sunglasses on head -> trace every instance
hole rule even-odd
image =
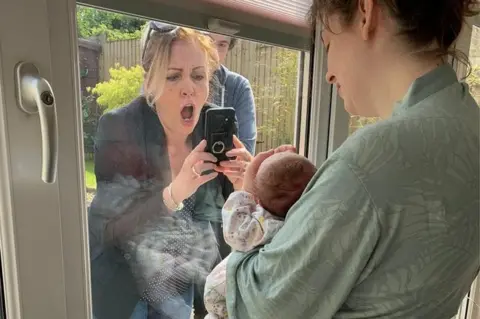
[[[145,53],[152,34],[154,33],[165,34],[173,32],[177,32],[175,31],[180,27],[172,25],[154,21],[150,21],[148,25],[148,30],[146,38],[144,44],[142,54],[142,62],[144,59]]]
[[[148,25],[148,30],[146,38],[144,44],[142,54],[142,60],[143,62],[148,43],[150,40],[151,36],[154,32],[156,33],[163,34],[174,33],[181,27],[160,22],[152,21],[150,21]],[[199,31],[201,34],[209,36],[211,35],[207,32],[203,31]]]

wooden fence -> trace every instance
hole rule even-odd
[[[264,44],[240,40],[229,54],[225,64],[227,68],[244,76],[250,81],[255,96],[258,134],[256,151],[262,151],[276,146],[283,143],[293,143],[294,124],[298,69],[296,66],[299,52]],[[116,63],[126,67],[131,67],[139,64],[141,56],[140,40],[123,40],[121,41],[102,41],[102,55],[100,59],[100,81],[105,81],[109,79],[109,69],[114,67]]]

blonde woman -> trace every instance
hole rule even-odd
[[[218,55],[210,37],[189,29],[151,22],[145,31],[142,59],[145,76],[143,94],[127,105],[101,116],[96,141],[95,166],[98,189],[89,211],[93,301],[94,313],[97,319],[134,318],[189,319],[192,311],[193,286],[195,282],[201,282],[219,259],[217,243],[210,222],[221,221],[221,207],[231,190],[241,188],[245,168],[252,156],[236,138],[236,148],[229,155],[237,159],[216,165],[214,156],[205,152],[204,130],[202,117],[206,109],[216,107],[206,103],[212,74],[218,67]]]

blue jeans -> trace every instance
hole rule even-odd
[[[191,319],[194,290],[193,284],[183,295],[174,297],[168,300],[163,302],[161,305],[157,305],[157,309],[161,310],[162,314],[155,311],[153,311],[155,314],[149,317],[149,310],[154,310],[144,301],[139,301],[136,306],[130,318],[131,319],[168,319],[172,318],[179,319]]]

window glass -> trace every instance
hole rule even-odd
[[[472,38],[470,46],[469,58],[471,63],[472,69],[470,74],[467,79],[467,83],[469,84],[471,92],[479,105],[480,103],[480,27],[476,26],[473,26],[472,31]]]
[[[164,38],[178,31],[173,25],[160,24],[150,25],[148,21],[130,16],[79,6],[77,6],[77,22],[83,117],[85,172],[91,258],[93,311],[96,319],[126,318],[145,319],[150,315],[161,313],[176,319],[190,318],[191,313],[200,319],[206,315],[202,298],[204,278],[216,264],[230,252],[230,247],[224,241],[221,226],[221,208],[233,186],[220,177],[202,186],[182,200],[183,208],[173,198],[192,185],[178,177],[196,173],[193,169],[185,173],[184,164],[206,129],[194,122],[204,104],[197,105],[208,86],[209,90],[207,102],[226,108],[233,108],[237,124],[237,136],[253,154],[284,144],[294,144],[295,121],[298,87],[300,52],[267,44],[212,34],[191,35],[191,31],[183,36],[197,39],[194,45],[179,40],[165,50]],[[205,69],[209,67],[205,57],[215,49],[222,63],[210,80]],[[162,65],[152,52],[171,52],[170,61]],[[148,36],[147,51],[142,48],[142,32],[148,25],[152,30]],[[193,133],[181,143],[174,144],[190,126]],[[150,63],[149,56],[158,63]]]

